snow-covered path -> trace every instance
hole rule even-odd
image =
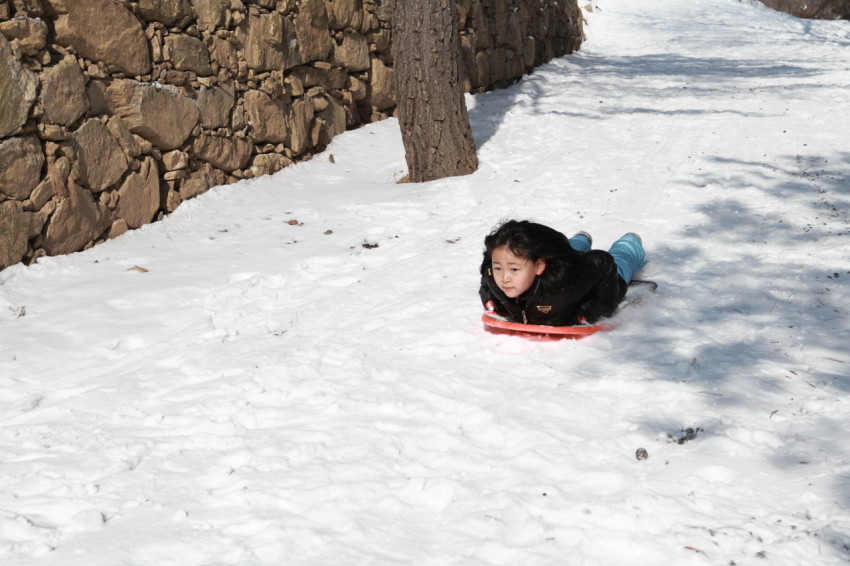
[[[216,189],[184,205],[167,219],[85,252],[7,269],[0,274],[0,559],[3,566],[210,565],[474,565],[841,564],[850,560],[850,389],[848,340],[850,200],[850,22],[806,22],[739,0],[600,0],[594,3],[582,52],[549,63],[514,87],[467,98],[482,166],[474,175],[424,184],[395,184],[405,168],[398,126],[393,119],[339,136],[324,154],[273,176]],[[569,234],[588,229],[602,248],[628,230],[641,233],[652,261],[642,274],[661,283],[660,293],[645,308],[623,311],[615,331],[574,342],[541,343],[488,334],[480,327],[477,272],[484,236],[499,219],[514,216],[545,222]]]

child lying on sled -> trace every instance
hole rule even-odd
[[[622,299],[632,278],[647,262],[640,237],[634,233],[627,233],[615,242],[608,251],[591,250],[592,240],[589,234],[580,232],[571,238],[547,226],[525,220],[508,220],[495,228],[485,239],[485,248],[481,271],[480,297],[486,308],[514,322],[538,325],[561,326],[592,323],[601,318],[611,316]]]

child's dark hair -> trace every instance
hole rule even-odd
[[[576,276],[580,274],[571,274],[582,255],[571,247],[565,235],[547,226],[526,220],[508,220],[495,227],[485,239],[484,263],[482,270],[489,268],[492,253],[494,249],[504,246],[516,256],[534,262],[542,258],[546,263],[546,268],[539,277],[544,290],[548,293],[558,292],[557,285],[571,275]]]

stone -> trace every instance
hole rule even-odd
[[[274,72],[268,74],[256,87],[257,89],[262,91],[274,99],[282,98],[288,100],[289,96],[285,89],[284,79],[278,76],[277,77]]]
[[[346,124],[349,129],[357,126],[362,123],[362,118],[353,95],[350,91],[344,91],[340,93],[343,102],[346,118]]]
[[[47,123],[48,122],[42,122],[37,125],[38,130],[38,134],[41,139],[56,142],[63,141],[69,139],[70,135],[65,127],[60,125]]]
[[[521,77],[525,69],[524,64],[524,60],[521,54],[507,49],[506,63],[507,71],[505,79],[508,84],[512,82],[517,77]]]
[[[328,106],[318,115],[325,123],[327,134],[329,140],[338,135],[345,132],[346,128],[346,115],[344,103],[332,96],[327,96]]]
[[[130,75],[144,75],[151,71],[151,59],[146,36],[139,20],[125,5],[109,0],[87,0],[83,1],[67,1],[64,6],[68,13],[60,13],[55,22],[56,43],[74,49],[76,53],[90,60],[102,62],[110,72],[121,72]]]
[[[41,0],[12,0],[13,6],[14,4],[16,14],[21,15],[21,14],[32,17],[41,17],[44,13],[44,8]]]
[[[137,138],[129,129],[122,119],[118,115],[113,115],[108,119],[107,124],[108,129],[118,142],[126,155],[131,158],[135,158],[144,153],[140,144]]]
[[[69,158],[64,156],[60,156],[55,159],[52,165],[48,163],[47,169],[48,173],[48,177],[53,177],[63,186],[64,186],[72,170],[73,166]]]
[[[192,152],[195,157],[209,163],[218,169],[228,172],[244,168],[251,156],[253,149],[253,144],[244,138],[211,136],[203,134],[193,141]]]
[[[177,209],[183,200],[180,195],[176,190],[170,190],[165,194],[166,211],[170,213]],[[183,186],[187,186],[185,182]]]
[[[119,218],[113,222],[111,226],[107,235],[107,239],[113,239],[122,235],[128,231],[129,227],[127,223],[124,219]]]
[[[367,39],[372,45],[369,49],[374,52],[380,53],[382,58],[388,63],[392,63],[391,38],[391,30],[382,28],[367,35]]]
[[[0,141],[0,194],[10,198],[23,201],[28,198],[40,181],[45,160],[43,150],[39,139],[33,135],[23,137],[15,137]]]
[[[475,82],[475,57],[474,38],[469,35],[464,35],[460,37],[460,48],[458,62],[459,77],[462,84],[462,88],[464,92],[470,92],[479,85]]]
[[[206,178],[198,177],[193,177],[186,180],[180,185],[180,190],[176,193],[180,196],[180,201],[191,199],[209,190],[213,185],[209,185]]]
[[[271,174],[276,172],[293,163],[291,160],[282,155],[275,153],[257,154],[252,161],[250,168],[250,174],[254,177]]]
[[[126,221],[127,226],[131,229],[135,229],[152,221],[160,205],[160,184],[156,161],[149,156],[143,159],[139,171],[128,175],[118,190],[118,202],[116,210],[116,216]]]
[[[490,47],[491,39],[490,21],[485,10],[483,5],[479,2],[475,2],[472,7],[468,17],[470,21],[470,26],[474,31],[476,49],[486,49]]]
[[[73,143],[77,155],[79,176],[79,180],[93,192],[103,191],[119,181],[121,177],[128,168],[129,162],[118,142],[103,122],[97,118],[90,118],[73,134]]]
[[[378,58],[372,58],[371,63],[370,79],[367,88],[367,102],[374,108],[380,111],[386,110],[394,106],[396,102],[393,90],[392,69],[388,67]]]
[[[174,69],[167,69],[159,78],[169,86],[184,86],[189,78],[187,71],[182,71]]]
[[[32,210],[41,210],[53,196],[54,192],[54,187],[53,180],[47,177],[38,184],[29,197]],[[65,181],[59,181],[63,183]]]
[[[278,12],[260,15],[250,14],[240,25],[237,29],[237,37],[243,46],[243,54],[246,64],[251,68],[257,71],[265,71],[289,69],[302,63],[302,58],[294,24],[287,18]]]
[[[107,89],[110,108],[122,118],[132,132],[150,141],[153,145],[162,150],[169,150],[177,148],[185,142],[199,122],[200,112],[195,102],[182,94],[174,86],[143,83],[127,79],[115,80]]]
[[[506,59],[507,55],[505,48],[499,47],[494,50],[491,58],[489,82],[485,83],[489,85],[496,84],[502,84],[509,79],[509,75],[508,64]]]
[[[274,100],[266,94],[257,90],[250,90],[245,93],[243,97],[246,115],[255,142],[283,143],[288,139],[288,130],[287,107],[283,100]]]
[[[522,35],[519,25],[519,18],[517,12],[506,2],[493,2],[493,16],[492,21],[495,25],[495,31],[497,44],[515,50],[520,50],[522,42]]]
[[[313,87],[307,94],[307,98],[311,100],[313,107],[315,113],[319,113],[325,110],[329,104],[327,97],[324,95],[324,91],[319,87]]]
[[[91,115],[101,115],[114,113],[109,106],[109,100],[107,94],[107,88],[110,84],[106,81],[100,80],[90,80],[86,87],[86,92],[89,103]]]
[[[222,171],[215,169],[210,163],[204,163],[199,170],[191,174],[189,178],[185,179],[180,186],[179,192],[167,195],[171,198],[171,205],[175,203],[192,198],[207,191],[212,187],[225,184],[229,181],[227,175]]]
[[[39,51],[45,48],[47,44],[47,38],[48,28],[46,23],[40,19],[21,17],[16,17],[14,19],[0,23],[0,32],[7,40],[11,41],[16,40],[20,49],[23,54],[31,57],[37,55]]]
[[[230,39],[214,36],[210,38],[210,50],[211,60],[222,68],[227,70],[233,75],[237,74],[239,70],[239,58],[236,46]]]
[[[147,29],[146,36],[150,36],[149,40],[151,59],[154,64],[154,72],[156,72],[156,64],[163,62],[162,30],[153,28],[153,26],[149,26]]]
[[[327,135],[326,125],[323,119],[319,117],[316,117],[313,122],[310,131],[310,145],[320,149],[322,149],[331,141]]]
[[[323,68],[315,65],[306,65],[293,68],[289,76],[300,81],[303,87],[309,87],[320,86],[327,91],[344,88],[348,80],[348,76],[343,69],[336,67]]]
[[[328,17],[329,25],[332,29],[339,30],[347,29],[358,30],[362,27],[363,19],[362,0],[325,0],[325,7]]]
[[[112,223],[112,215],[108,208],[95,200],[90,192],[70,182],[69,190],[70,194],[59,202],[47,225],[42,246],[48,255],[55,255],[71,253],[81,250],[88,244],[98,238]]]
[[[71,55],[67,55],[55,65],[45,68],[40,75],[41,88],[39,100],[42,106],[42,120],[48,123],[66,126],[70,126],[83,116],[89,106],[84,77],[75,57]]]
[[[162,155],[162,163],[167,171],[172,171],[185,169],[188,165],[189,159],[189,155],[185,152],[178,150],[173,150]]]
[[[295,19],[295,31],[303,63],[325,59],[330,51],[331,47],[331,37],[329,31],[329,22],[324,0],[302,0]]]
[[[482,51],[475,54],[475,71],[470,79],[472,84],[476,85],[480,88],[485,88],[491,84],[491,77],[490,64],[491,58],[487,52]]]
[[[333,62],[337,65],[345,68],[350,72],[356,72],[369,70],[371,66],[370,53],[368,43],[364,35],[347,32],[343,32],[342,41],[334,46],[333,57]]]
[[[98,196],[98,201],[108,207],[109,209],[114,210],[117,205],[119,197],[117,190],[112,191],[105,191],[101,192]]]
[[[20,203],[13,201],[0,202],[0,270],[17,263],[24,257],[28,248],[28,241],[39,234],[46,220],[46,215],[39,213],[25,212]]]
[[[372,2],[376,4],[375,8],[374,13],[377,19],[382,23],[387,24],[391,22],[391,16],[393,7],[391,2],[379,0],[376,2]]]
[[[85,70],[86,75],[91,79],[106,79],[109,77],[109,73],[106,67],[106,65],[101,62],[89,64]]]
[[[234,108],[231,118],[231,126],[233,131],[244,135],[248,127],[248,117],[243,104],[237,104]]]
[[[532,19],[530,11],[534,9],[526,3],[520,3],[517,8],[517,12],[519,20],[519,27],[525,37],[529,37],[531,32],[530,26]]]
[[[302,80],[296,76],[291,74],[285,78],[285,86],[287,94],[292,97],[298,97],[304,95],[304,85]]]
[[[182,184],[179,193],[181,196],[181,200],[186,199],[193,198],[209,190],[211,187],[206,177],[202,176],[197,176],[186,179]]]
[[[177,70],[194,72],[199,76],[208,76],[213,74],[210,58],[210,54],[205,43],[201,40],[184,34],[170,34],[165,36],[164,51],[165,60],[170,60]]]
[[[299,155],[308,149],[311,141],[309,134],[314,115],[313,105],[309,99],[304,98],[294,101],[291,106],[289,118],[290,129],[289,134],[289,146],[295,155]]]
[[[221,27],[226,27],[230,16],[230,0],[191,0],[192,7],[197,17],[197,24],[199,29],[211,31]]]
[[[472,0],[456,0],[455,4],[456,14],[456,19],[459,24],[459,29],[462,30],[466,28],[466,21],[472,6]]]
[[[0,138],[8,136],[26,123],[29,112],[36,100],[39,82],[35,74],[24,68],[16,58],[10,45],[4,36],[0,34]]]
[[[168,26],[184,27],[190,22],[194,14],[189,0],[139,0],[139,12],[145,20],[151,20],[160,22]]]
[[[201,87],[196,94],[196,103],[200,112],[200,122],[203,127],[208,129],[225,128],[230,126],[230,117],[233,111],[235,104],[235,91],[233,82],[219,84],[212,87]]]
[[[141,154],[155,154],[159,150],[154,148],[152,143],[144,138],[135,134],[133,134],[136,141],[139,146]]]
[[[352,93],[354,99],[359,101],[365,99],[367,92],[367,88],[366,83],[353,76],[349,76],[348,81],[345,89]]]
[[[181,170],[170,171],[166,171],[162,177],[164,181],[168,182],[169,181],[174,181],[186,178],[189,175],[185,169],[179,169]]]

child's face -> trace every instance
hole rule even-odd
[[[508,297],[513,298],[517,297],[529,289],[538,275],[542,274],[545,269],[545,262],[542,258],[534,262],[529,259],[516,256],[505,246],[494,248],[491,255],[493,276],[498,286]]]

